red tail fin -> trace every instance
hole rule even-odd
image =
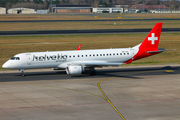
[[[145,49],[149,51],[156,50],[158,50],[159,41],[161,32],[162,26],[163,23],[157,23],[150,32],[144,40],[140,46],[139,49]]]
[[[133,58],[135,60],[142,58],[147,57],[151,55],[153,55],[158,53],[160,52],[153,52],[155,53],[151,52],[152,53],[146,51],[158,51],[158,48],[160,36],[162,28],[162,24],[164,23],[157,23],[150,32],[141,44],[140,43],[139,49],[137,53]]]

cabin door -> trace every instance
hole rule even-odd
[[[26,54],[27,61],[27,65],[31,65],[32,59],[32,58],[31,54]]]

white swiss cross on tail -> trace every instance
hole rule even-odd
[[[158,37],[155,37],[155,33],[151,33],[151,36],[153,37],[148,37],[148,40],[151,41],[151,44],[155,44],[155,40],[158,40]]]

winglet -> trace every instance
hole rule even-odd
[[[77,49],[78,50],[80,50],[81,46],[81,44],[80,44]]]

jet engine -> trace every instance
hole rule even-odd
[[[81,66],[70,66],[66,68],[66,73],[71,75],[75,75],[82,74],[83,70]]]

